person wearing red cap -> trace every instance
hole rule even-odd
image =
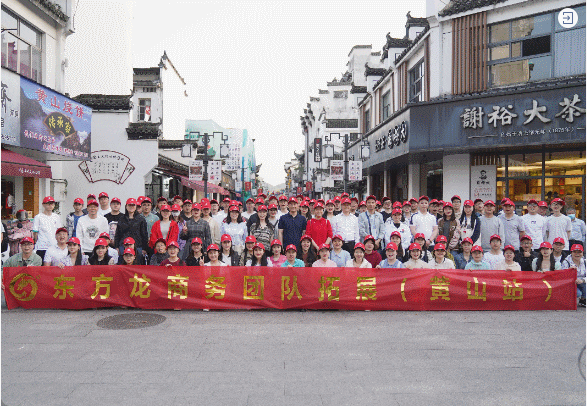
[[[447,258],[446,257],[446,250],[445,245],[441,243],[437,243],[434,247],[432,258],[428,262],[428,269],[455,269],[455,265],[453,261]]]
[[[564,239],[559,237],[554,239],[552,243],[553,251],[553,258],[558,262],[562,264],[562,261],[567,257],[568,253],[567,251],[563,251],[564,249]]]
[[[455,216],[458,222],[460,219],[461,213],[461,203],[462,201],[460,196],[456,195],[455,195],[451,198],[451,202],[453,206],[455,212]]]
[[[423,250],[432,245],[438,233],[437,219],[427,211],[429,200],[427,196],[421,196],[418,202],[418,213],[414,214],[411,219],[410,230],[413,236],[420,233],[424,234],[425,240],[424,246],[420,248],[424,249]]]
[[[166,249],[166,240],[160,237],[155,243],[154,253],[150,256],[149,265],[154,266],[159,266],[163,260],[167,259],[169,256]]]
[[[122,258],[124,251],[123,241],[129,237],[131,237],[135,242],[136,246],[133,247],[135,254],[135,258],[144,258],[142,250],[148,248],[148,242],[149,240],[146,219],[141,215],[137,214],[137,202],[133,197],[126,200],[124,217],[123,215],[117,225],[114,241],[114,247],[119,249],[120,255]]]
[[[492,269],[490,264],[484,260],[483,248],[478,245],[472,246],[471,253],[472,259],[467,264],[464,269],[473,271],[476,270],[490,270]]]
[[[318,253],[319,257],[312,265],[312,267],[323,267],[336,268],[337,264],[329,258],[330,254],[330,245],[323,242],[319,247]]]
[[[365,259],[365,245],[359,242],[355,244],[353,252],[353,257],[346,263],[345,267],[350,268],[372,268],[372,264]]]
[[[437,220],[438,221],[442,216],[439,212],[442,208],[443,207],[439,205],[439,203],[437,199],[433,199],[429,201],[428,211],[429,213],[434,216]]]
[[[527,204],[528,213],[522,216],[522,220],[526,231],[526,235],[531,236],[532,247],[535,251],[539,250],[540,245],[544,240],[546,222],[546,218],[538,214],[538,203],[535,199],[530,199]]]
[[[170,241],[167,245],[167,252],[169,257],[161,262],[160,266],[165,266],[167,267],[172,266],[186,266],[186,263],[178,256],[180,251],[178,243],[175,241]],[[165,204],[161,209],[166,206]]]
[[[301,237],[305,234],[307,223],[307,219],[298,212],[299,204],[295,198],[290,198],[288,203],[289,213],[280,217],[278,225],[279,233],[279,239],[285,247],[290,244],[299,246]]]
[[[515,257],[515,261],[519,263],[522,271],[529,272],[533,271],[531,265],[534,258],[538,257],[538,251],[532,250],[533,244],[532,238],[528,235],[524,235],[521,239],[520,244],[520,248]]]
[[[81,249],[83,253],[88,256],[92,254],[96,241],[101,233],[105,232],[109,232],[108,222],[104,216],[98,215],[99,202],[92,200],[87,203],[87,208],[88,214],[80,218],[77,223],[76,230],[76,237],[81,241]]]
[[[43,266],[43,259],[37,254],[33,252],[34,248],[34,242],[32,238],[28,237],[23,237],[20,242],[20,250],[21,251],[10,257],[3,263],[3,267],[16,267],[39,266]]]
[[[321,245],[325,244],[330,245],[333,234],[331,222],[323,217],[324,208],[322,203],[316,203],[314,209],[314,217],[307,222],[306,232],[312,239],[312,244],[315,250],[318,250]]]
[[[191,250],[189,255],[185,260],[186,266],[202,266],[206,264],[209,260],[209,259],[203,248],[202,241],[200,238],[197,237],[191,240]],[[211,244],[212,248],[216,244]]]
[[[280,266],[283,267],[305,267],[305,266],[304,262],[300,259],[297,258],[297,249],[295,245],[291,244],[286,247],[285,253],[286,259],[286,261]]]
[[[567,216],[562,214],[561,211],[566,202],[559,198],[554,198],[551,203],[552,215],[546,218],[545,232],[546,234],[546,240],[552,244],[555,238],[561,238],[565,241],[564,250],[569,250],[569,244],[572,228],[571,219]]]
[[[221,242],[221,238],[222,232],[221,234],[220,224],[212,217],[211,212],[211,204],[208,202],[203,202],[201,205],[201,218],[207,221],[210,227],[211,237],[212,243],[216,244],[216,245],[220,246]]]
[[[375,240],[374,236],[367,235],[364,240],[363,244],[365,248],[364,257],[372,266],[374,268],[382,261],[382,257],[380,253],[375,249]]]
[[[45,266],[56,266],[59,260],[64,257],[68,255],[67,242],[69,237],[66,227],[61,227],[56,232],[56,238],[57,244],[46,251],[45,256],[43,260]]]
[[[248,198],[250,199],[247,199],[245,204],[246,206],[246,211],[244,211],[241,215],[245,221],[248,221],[249,219],[255,212],[254,207],[255,209],[255,202],[252,198]]]
[[[179,205],[180,207],[183,203],[183,198],[181,196],[177,195],[173,197],[173,201],[171,205],[170,203],[170,206],[175,205]]]
[[[109,200],[109,195],[105,192],[101,192],[98,197],[98,201],[100,206],[98,210],[98,215],[100,215],[104,216],[109,213],[110,213],[111,209],[109,205],[110,199]]]
[[[264,244],[257,242],[253,248],[253,256],[246,262],[245,266],[265,266],[272,267],[271,260],[267,256]]]
[[[68,255],[62,258],[57,262],[57,266],[62,269],[67,266],[74,266],[87,265],[89,264],[88,259],[89,259],[88,255],[82,253],[80,245],[80,240],[76,237],[71,237],[67,243]]]
[[[78,219],[88,213],[84,213],[83,208],[84,210],[84,201],[80,198],[76,198],[73,203],[73,207],[74,211],[69,213],[66,218],[66,226],[69,237],[70,236],[76,237],[76,233],[75,235]]]
[[[586,307],[586,262],[583,254],[584,250],[582,244],[573,244],[570,249],[571,253],[563,262],[561,266],[564,269],[576,269],[577,273],[577,278],[575,282],[577,286],[577,297],[579,300],[578,305],[582,307]]]
[[[358,210],[359,206],[359,201],[357,197],[356,196],[352,196],[354,197],[350,198],[351,204],[351,214],[352,214],[358,217],[359,213],[360,214]]]
[[[539,201],[538,204],[538,213],[545,218],[549,216],[550,214],[548,206],[548,203],[545,201]]]
[[[121,206],[121,200],[117,197],[113,197],[110,202],[110,212],[104,216],[108,222],[110,239],[112,241],[114,240],[117,224],[124,215],[124,214],[120,212]]]
[[[270,248],[270,242],[274,239],[275,235],[275,229],[273,225],[268,220],[268,208],[264,205],[259,205],[257,209],[256,219],[252,225],[251,224],[249,235],[255,236],[257,242],[263,244],[264,247]]]
[[[332,200],[327,200],[325,203],[325,212],[323,215],[323,217],[331,222],[331,226],[334,227],[335,216],[334,209],[334,201]]]
[[[342,213],[342,201],[341,197],[337,196],[335,196],[333,200],[335,205],[334,214],[336,215],[340,215],[338,214]],[[349,208],[353,207],[352,206],[352,201],[349,200],[350,203]]]
[[[366,201],[367,207],[367,211],[360,214],[358,218],[360,239],[363,241],[367,235],[375,236],[375,250],[379,249],[385,234],[385,226],[382,214],[376,211],[376,199],[374,195],[368,196]]]
[[[393,243],[394,242],[390,242],[386,245],[385,250],[386,258],[381,261],[375,268],[386,268],[399,269],[403,268],[403,263],[397,258],[398,248],[397,244]]]
[[[285,254],[283,256],[281,242],[277,239],[273,239],[271,242],[270,248],[268,252],[270,255],[269,259],[270,259],[273,267],[281,267],[286,260]]]
[[[461,241],[468,237],[472,239],[472,245],[475,245],[479,239],[481,227],[481,222],[480,218],[474,210],[474,202],[471,200],[466,200],[463,205],[463,209],[460,217],[458,221],[460,227]]]
[[[521,217],[515,213],[515,205],[509,198],[502,203],[503,214],[502,212],[498,217],[503,223],[504,227],[504,245],[512,245],[517,250],[520,248],[520,238],[526,234],[525,224]]]
[[[502,261],[496,264],[496,270],[515,271],[522,271],[521,267],[519,263],[515,261],[515,255],[517,250],[511,245],[505,245],[503,253],[504,257],[504,261]]]
[[[187,199],[186,199],[181,206],[182,210],[181,211],[180,216],[185,222],[189,221],[192,217],[192,208],[193,204],[191,200]]]
[[[402,210],[398,208],[392,210],[392,216],[387,219],[385,223],[385,227],[383,244],[386,246],[391,242],[391,234],[395,231],[399,232],[401,236],[401,245],[404,251],[406,251],[411,243],[412,235],[408,226],[405,224]]]
[[[505,259],[501,248],[503,244],[503,241],[500,235],[492,235],[490,238],[490,250],[484,253],[484,261],[490,264],[492,270],[498,270],[497,264]]]
[[[447,243],[445,247],[449,250],[456,248],[461,237],[461,232],[460,225],[458,221],[455,216],[455,211],[451,202],[446,202],[443,207],[442,216],[438,222],[438,236],[442,236],[446,238]]]
[[[178,222],[171,220],[171,208],[167,205],[163,205],[160,210],[160,212],[162,219],[155,222],[150,233],[149,246],[154,251],[156,241],[163,237],[167,246],[172,241],[178,242],[179,230]]]
[[[543,273],[548,271],[559,270],[561,269],[561,264],[554,259],[552,253],[552,245],[548,242],[543,242],[540,247],[540,252],[538,257],[533,260],[532,265],[532,271],[537,272]]]
[[[288,213],[288,200],[286,196],[285,195],[281,195],[278,200],[279,209],[276,215],[278,219],[282,216]]]
[[[299,243],[300,247],[297,254],[297,258],[303,260],[306,267],[311,267],[315,261],[317,257],[316,252],[313,248],[310,236],[306,235],[303,235]]]
[[[229,208],[229,216],[225,219],[221,225],[221,233],[230,235],[234,252],[235,250],[240,257],[245,247],[245,240],[248,236],[246,224],[243,220],[239,209],[236,205]]]
[[[570,246],[578,244],[585,246],[586,234],[586,225],[584,221],[576,217],[576,209],[571,206],[566,209],[567,215],[571,221],[572,229],[570,238],[569,243]]]
[[[160,210],[163,205],[167,205],[165,200],[164,202],[161,197],[157,204],[158,211],[156,213],[152,211],[152,203],[149,197],[145,197],[141,204],[140,202],[141,213],[145,220],[147,229],[148,238],[150,238],[153,225],[159,220],[162,219]]]
[[[391,217],[393,208],[392,207],[392,202],[390,198],[388,197],[383,197],[382,202],[382,209],[380,212],[383,218],[384,223],[385,223],[387,219]]]
[[[342,203],[342,213],[335,216],[335,220],[332,224],[333,230],[333,234],[339,235],[343,240],[343,249],[351,255],[353,254],[355,243],[360,241],[359,225],[358,218],[350,213],[351,204],[350,199],[345,198]]]
[[[413,269],[423,269],[427,268],[427,261],[423,260],[421,255],[422,251],[428,251],[422,249],[421,245],[415,242],[409,246],[407,254],[408,258],[404,263],[404,268]]]
[[[484,215],[480,218],[481,222],[480,236],[479,241],[484,251],[489,251],[491,248],[490,240],[493,235],[498,235],[501,241],[503,241],[505,237],[503,222],[499,218],[494,215],[495,207],[495,203],[488,199],[484,204]]]
[[[473,245],[473,241],[470,237],[466,237],[462,239],[459,249],[452,252],[456,270],[457,269],[464,269],[467,264],[472,258],[471,252]]]
[[[418,199],[417,199],[413,197],[409,200],[410,206],[410,213],[411,213],[410,217],[411,219],[411,215],[417,214],[419,210],[418,205]]]
[[[193,204],[192,209],[192,218],[188,220],[180,235],[180,238],[187,241],[191,241],[197,237],[201,239],[203,247],[207,247],[212,244],[211,232],[210,227],[207,221],[201,218],[201,204]],[[181,252],[180,257],[185,260],[191,253],[191,245],[186,244]]]
[[[89,257],[88,262],[91,265],[101,266],[106,265],[115,265],[118,259],[116,259],[109,255],[108,250],[108,240],[99,237],[96,241],[95,246],[92,253]]]
[[[33,220],[33,238],[36,243],[35,249],[37,254],[43,259],[46,251],[48,249],[56,244],[55,234],[57,229],[61,228],[63,226],[60,216],[53,212],[55,205],[55,201],[52,196],[48,196],[43,199],[43,211],[36,215]]]

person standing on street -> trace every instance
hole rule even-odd
[[[564,241],[564,250],[569,251],[569,244],[572,228],[571,219],[567,216],[563,215],[561,211],[565,204],[564,199],[556,198],[551,201],[551,207],[553,214],[546,219],[546,240],[552,244],[556,238],[562,238]]]
[[[101,233],[105,232],[109,232],[108,222],[104,216],[98,215],[98,211],[99,203],[94,200],[90,200],[87,205],[88,214],[80,218],[78,221],[76,229],[76,237],[80,240],[82,253],[88,256],[92,254],[96,241]]]
[[[186,227],[182,230],[182,234],[180,234],[180,238],[184,240],[190,241],[194,238],[198,237],[202,240],[202,244],[205,248],[212,244],[210,227],[207,221],[201,218],[201,208],[200,204],[194,204],[192,207],[192,218],[186,222]],[[191,245],[186,244],[183,250],[180,254],[180,257],[185,260],[191,253]]]
[[[66,227],[60,227],[56,232],[56,236],[57,244],[46,251],[44,259],[44,266],[56,266],[59,260],[68,255],[68,251],[67,247],[68,235]]]
[[[504,223],[504,237],[505,235],[504,245],[510,245],[514,247],[516,251],[520,249],[520,238],[524,236],[526,233],[524,222],[520,216],[515,213],[515,205],[509,198],[502,204],[503,212],[498,218]]]
[[[203,202],[201,205],[201,217],[209,224],[211,235],[211,239],[212,243],[218,246],[222,245],[221,244],[221,235],[222,235],[219,223],[211,216],[211,204],[207,202]]]
[[[367,211],[360,214],[358,218],[359,228],[359,236],[362,241],[368,235],[375,237],[375,250],[379,250],[381,246],[381,242],[383,239],[385,231],[385,226],[382,214],[376,211],[377,198],[373,195],[368,196],[366,201],[367,207]]]
[[[278,219],[282,216],[288,213],[288,200],[286,196],[285,195],[281,195],[278,200],[279,208],[278,212],[277,212],[276,216]]]
[[[43,262],[41,257],[37,253],[33,252],[34,248],[34,242],[32,238],[28,237],[23,237],[20,242],[20,252],[14,255],[9,258],[3,263],[3,267],[15,267],[38,266],[42,266]]]
[[[335,226],[333,232],[341,237],[344,243],[342,248],[352,256],[354,253],[354,248],[355,244],[360,242],[360,238],[358,217],[350,213],[351,203],[350,199],[344,198],[341,205],[343,211],[335,217]]]
[[[544,240],[546,223],[546,218],[537,213],[539,208],[537,200],[530,199],[527,204],[528,213],[522,216],[522,220],[524,223],[524,227],[527,235],[531,237],[532,247],[537,253],[540,246]]]
[[[246,201],[246,211],[240,214],[245,221],[248,221],[249,219],[255,212],[254,210],[255,204],[254,200],[252,198],[248,198]]]
[[[110,202],[110,207],[111,211],[104,216],[108,222],[110,241],[113,242],[115,236],[117,224],[124,215],[124,214],[120,212],[121,204],[121,200],[117,197],[113,197]]]
[[[154,252],[156,241],[164,238],[166,246],[172,241],[177,242],[179,234],[179,227],[176,221],[171,219],[171,208],[167,205],[162,205],[160,214],[161,212],[162,219],[157,221],[153,224],[149,239],[149,247],[151,248],[151,252]]]
[[[48,196],[43,199],[43,212],[36,215],[33,221],[33,238],[36,243],[36,252],[41,258],[43,261],[46,250],[55,245],[56,245],[56,237],[55,239],[56,230],[63,226],[60,217],[56,213],[52,213],[55,207],[55,201],[52,196]]]
[[[148,238],[150,238],[152,228],[155,223],[162,218],[158,214],[152,213],[152,203],[150,197],[145,197],[141,204],[142,211],[142,215],[145,219],[147,228]],[[163,197],[158,202],[158,208],[160,209],[161,206],[166,205],[166,201]],[[136,253],[137,256],[141,254]],[[160,201],[163,204],[159,204]]]
[[[572,229],[569,243],[572,247],[572,245],[579,244],[584,247],[586,239],[586,225],[584,221],[576,217],[576,209],[570,206],[567,210],[567,215],[571,220]]]
[[[293,244],[299,246],[301,237],[305,234],[307,223],[307,219],[298,212],[299,204],[296,198],[293,197],[289,199],[288,205],[289,213],[281,216],[278,224],[279,232],[279,239],[282,243],[282,246],[286,246]]]
[[[483,216],[484,212],[484,202],[482,199],[478,198],[474,200],[474,211],[478,216],[479,218]]]
[[[314,211],[314,218],[308,220],[306,228],[306,234],[310,236],[312,240],[312,245],[317,252],[323,244],[330,245],[333,234],[332,229],[331,222],[323,217],[324,208],[322,203],[319,202],[315,204]]]
[[[413,236],[417,234],[423,234],[425,238],[424,246],[420,246],[423,251],[433,244],[438,232],[437,220],[434,216],[427,212],[429,199],[428,196],[421,196],[418,201],[418,212],[412,215],[410,230]]]
[[[459,219],[461,235],[461,241],[468,237],[472,239],[471,245],[476,245],[480,235],[480,230],[481,222],[478,215],[474,211],[474,203],[470,200],[466,200],[463,206],[463,210]]]
[[[68,235],[74,237],[76,232],[77,223],[80,218],[85,215],[83,211],[83,207],[84,203],[83,199],[79,198],[75,198],[73,205],[74,211],[70,213],[66,218],[66,226]]]
[[[480,218],[481,222],[480,241],[483,251],[491,251],[491,238],[496,235],[499,236],[500,243],[505,237],[503,222],[498,218],[494,216],[495,204],[492,200],[487,200],[484,204],[484,215]]]
[[[120,220],[117,226],[114,242],[114,246],[119,249],[120,254],[119,259],[123,257],[124,250],[125,248],[123,244],[124,240],[130,237],[134,240],[135,246],[131,247],[135,250],[134,257],[139,258],[144,257],[142,250],[148,246],[149,237],[148,239],[147,223],[142,215],[136,213],[137,207],[137,201],[133,198],[129,198],[126,202],[124,215]]]

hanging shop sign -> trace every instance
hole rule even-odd
[[[336,181],[339,180],[337,181],[343,180],[344,174],[344,161],[340,160],[331,160],[330,169],[330,174],[332,179]]]
[[[221,182],[222,178],[222,161],[218,160],[216,161],[209,161],[208,164],[208,181],[211,183],[217,183]]]
[[[130,158],[125,155],[115,151],[105,150],[91,152],[91,159],[87,161],[81,162],[78,166],[88,181],[88,182],[93,183],[100,181],[110,181],[119,184],[123,184],[134,171],[136,167],[130,163]]]
[[[322,139],[320,138],[315,138],[314,141],[314,162],[318,162],[316,163],[322,162]]]
[[[375,141],[375,151],[378,152],[387,148],[392,149],[396,146],[398,146],[402,143],[406,143],[408,139],[408,125],[406,121],[402,121],[401,123],[391,128],[385,133],[378,137]]]
[[[189,166],[189,180],[192,181],[202,181],[203,179],[203,161],[201,160],[191,160]]]
[[[354,181],[358,181],[362,180],[362,166],[363,162],[359,160],[355,160],[353,161],[349,161],[349,181],[353,182]]]

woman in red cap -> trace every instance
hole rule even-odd
[[[461,235],[461,241],[468,237],[473,241],[473,245],[477,244],[477,242],[480,236],[481,222],[478,215],[474,211],[474,204],[472,200],[466,200],[463,205],[463,209],[459,220]]]
[[[267,258],[267,257],[264,245],[258,242],[254,244],[253,253],[253,257],[246,262],[245,266],[267,266],[272,267],[271,260]]]
[[[169,257],[161,262],[160,266],[186,266],[186,263],[182,259],[178,257],[179,251],[179,244],[175,241],[170,241],[167,245],[167,252]]]
[[[264,247],[269,247],[271,242],[275,235],[275,229],[273,225],[267,220],[268,211],[266,205],[259,205],[256,218],[251,225],[249,235],[252,235],[256,237],[257,242],[263,244]]]
[[[203,251],[202,240],[198,237],[194,237],[191,242],[191,247],[190,254],[185,261],[187,266],[201,266],[208,262],[208,259]]]
[[[365,248],[364,244],[360,243],[356,243],[354,247],[353,258],[348,260],[345,267],[350,268],[372,268],[372,264],[365,259]]]
[[[155,243],[154,252],[150,259],[149,265],[154,266],[159,266],[163,260],[167,259],[169,256],[166,249],[166,240],[160,237]]]
[[[59,260],[57,267],[63,268],[66,266],[71,266],[88,265],[88,256],[83,254],[81,251],[81,246],[80,241],[77,237],[73,237],[69,239],[67,244],[68,248],[68,255]]]
[[[136,213],[137,203],[134,198],[129,198],[126,202],[124,215],[119,221],[116,229],[114,245],[115,247],[119,247],[122,255],[124,250],[123,244],[124,240],[129,237],[133,239],[135,244],[134,250],[137,258],[143,256],[143,248],[146,249],[148,245],[148,239],[147,224],[145,219],[143,216]]]
[[[303,260],[306,267],[311,267],[314,262],[315,262],[317,257],[315,252],[312,246],[312,241],[311,237],[307,235],[303,235],[300,241],[300,245],[301,249],[297,253],[297,258]]]
[[[90,265],[115,265],[115,259],[108,255],[108,243],[106,239],[102,238],[98,238],[95,243],[95,246],[90,257],[89,257],[88,261]]]
[[[576,281],[577,289],[577,298],[579,298],[579,306],[584,307],[586,306],[586,262],[583,256],[584,250],[582,244],[574,244],[571,248],[571,254],[562,262],[562,268],[567,269],[577,269],[577,277]]]
[[[155,243],[158,239],[162,238],[165,239],[167,245],[172,241],[178,242],[179,231],[179,227],[176,221],[174,221],[170,218],[171,216],[171,209],[169,205],[163,205],[160,210],[161,220],[157,220],[153,225],[151,231],[149,244],[150,248],[154,249]]]
[[[273,267],[281,267],[286,260],[286,256],[282,254],[282,244],[280,240],[276,239],[274,239],[271,243],[270,249],[271,251],[271,255],[270,259]]]
[[[451,250],[456,248],[460,240],[460,225],[455,216],[455,211],[451,202],[445,202],[443,208],[442,217],[438,221],[438,235],[443,235],[446,237],[448,244],[447,249]]]
[[[544,273],[542,272],[557,270],[561,269],[561,264],[554,260],[552,253],[552,245],[548,242],[543,242],[540,247],[540,253],[539,257],[534,259],[532,263],[532,271]]]
[[[412,243],[409,247],[409,251],[410,258],[404,263],[404,267],[410,269],[424,269],[428,267],[426,262],[423,261],[420,257],[422,249],[420,244],[416,243]]]

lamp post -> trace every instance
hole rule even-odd
[[[349,134],[347,133],[343,135],[341,134],[337,134],[339,138],[339,139],[343,138],[344,150],[344,168],[343,177],[344,193],[348,192],[347,191],[347,187],[348,165],[348,154]]]
[[[208,180],[208,174],[207,170],[208,164],[208,149],[209,141],[210,137],[213,137],[218,134],[223,135],[223,132],[214,132],[211,136],[207,133],[201,134],[204,142],[204,149],[205,147],[204,154],[203,162],[204,170],[203,176],[204,186],[204,192],[206,199],[208,196],[207,188]],[[197,143],[192,136],[192,134],[195,134],[195,138],[199,138],[201,132],[191,131],[189,133],[192,143]]]

